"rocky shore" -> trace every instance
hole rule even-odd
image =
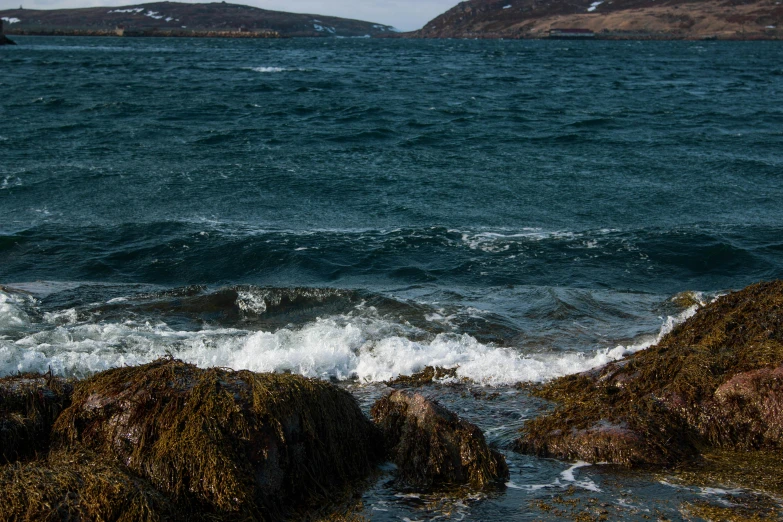
[[[395,388],[375,402],[367,419],[350,393],[328,382],[287,374],[264,374],[215,368],[201,369],[170,357],[144,365],[110,370],[78,382],[47,375],[21,375],[0,379],[0,520],[244,520],[339,519],[382,462],[394,462],[396,487],[438,492],[457,487],[479,490],[502,487],[509,474],[504,457],[488,445],[480,429],[414,389],[449,375],[449,370],[428,368],[422,374],[388,383]],[[537,386],[519,385],[555,405],[549,412],[527,421],[516,443],[516,451],[545,457],[675,471],[685,481],[731,485],[779,497],[783,489],[783,280],[758,284],[721,297],[704,307],[652,347],[604,367]],[[704,518],[734,515],[707,513]]]
[[[555,401],[558,405],[553,412],[530,421],[518,442],[520,451],[546,456],[629,465],[671,465],[697,458],[703,452],[720,449],[741,451],[776,450],[783,448],[783,281],[761,283],[722,297],[701,309],[696,315],[677,327],[657,345],[618,362],[586,373],[557,379],[535,390],[536,395]]]
[[[437,417],[409,415],[402,421],[389,422],[392,413],[379,414],[376,424],[365,417],[351,394],[325,381],[286,374],[261,374],[221,369],[201,369],[174,359],[162,359],[146,365],[107,371],[76,383],[49,376],[24,375],[0,380],[0,432],[3,464],[0,468],[0,520],[275,520],[308,518],[320,512],[338,509],[375,469],[376,464],[390,457],[401,466],[400,484],[444,488],[465,485],[479,490],[508,476],[503,457],[488,448],[479,428],[418,395],[411,399],[424,412],[433,412]],[[405,444],[411,455],[386,450],[400,445],[400,425],[406,429]],[[385,397],[378,404],[403,404],[398,399]],[[415,468],[415,481],[407,471]]]

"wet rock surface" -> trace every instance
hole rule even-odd
[[[48,375],[26,374],[0,379],[0,464],[16,461],[22,459],[33,457],[38,453],[45,453],[49,447],[51,429],[55,421],[62,411],[69,405],[74,385],[66,380]]]
[[[783,442],[783,281],[757,284],[722,297],[699,310],[695,316],[676,328],[657,345],[624,360],[587,373],[560,378],[535,390],[535,394],[558,403],[553,412],[527,422],[517,448],[523,452],[545,456],[629,465],[670,465],[696,458],[703,452],[712,449],[739,451],[779,451]]]
[[[409,376],[405,375],[401,375],[393,379],[386,382],[387,386],[396,387],[400,386],[405,387],[419,387],[433,384],[433,382],[445,379],[457,379],[457,368],[448,368],[428,366],[422,370]]]
[[[421,394],[397,390],[383,397],[373,405],[371,413],[375,422],[382,430],[390,458],[398,468],[398,480],[406,485],[419,488],[444,487],[458,485],[468,485],[474,488],[483,488],[507,479],[508,469],[503,456],[488,447],[481,431],[478,427],[464,420],[437,403],[427,399]]]
[[[274,520],[286,515],[288,509],[327,499],[336,491],[349,487],[350,482],[366,476],[374,467],[378,435],[375,427],[365,418],[350,394],[322,381],[284,374],[258,374],[218,369],[203,370],[180,361],[164,359],[144,366],[106,371],[76,385],[72,407],[60,416],[52,433],[60,448],[83,448],[147,481],[173,502],[180,511],[205,513],[218,519]]]

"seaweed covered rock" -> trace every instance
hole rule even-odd
[[[162,520],[198,520],[199,513],[191,512],[186,515],[146,481],[135,476],[119,465],[83,449],[72,449],[68,451],[53,451],[45,458],[23,464],[19,463],[0,467],[0,520],[61,521],[85,522],[98,520],[122,522],[156,522]]]
[[[70,382],[50,375],[25,374],[0,379],[0,464],[11,462],[31,457],[38,453],[48,451],[51,428],[59,415],[70,403],[73,386]]]
[[[635,465],[669,465],[691,458],[708,449],[747,451],[783,449],[783,280],[757,284],[722,297],[700,309],[693,317],[677,327],[657,345],[621,361],[587,373],[557,379],[535,391],[537,395],[559,402],[553,413],[528,421],[517,446],[521,451],[546,456]]]
[[[420,395],[397,390],[383,397],[373,405],[371,413],[375,422],[381,427],[391,459],[397,466],[400,480],[409,486],[429,488],[467,484],[475,488],[483,488],[508,477],[508,470],[503,456],[488,447],[481,431],[477,426],[463,420],[442,406]]]
[[[172,359],[164,359],[142,366],[106,371],[76,385],[72,406],[59,417],[52,435],[64,447],[80,444],[104,457],[116,460],[180,504],[191,502],[219,518],[268,520],[278,518],[288,507],[322,499],[371,471],[377,453],[378,430],[362,414],[353,396],[326,382],[294,375],[266,374],[220,369],[203,369]]]
[[[447,378],[456,378],[457,374],[457,368],[449,368],[426,366],[424,369],[409,376],[402,375],[385,382],[389,386],[419,387],[432,384],[436,381]]]

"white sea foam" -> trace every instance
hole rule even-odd
[[[10,294],[0,291],[0,333],[10,329],[16,329],[27,325],[30,321],[28,315],[23,309],[23,299],[21,296]],[[0,374],[4,370],[0,366]]]
[[[702,294],[697,292],[693,295],[700,304],[691,306],[675,316],[667,316],[663,321],[663,323],[658,333],[641,339],[635,343],[627,346],[619,345],[607,353],[612,360],[618,360],[626,356],[648,348],[656,344],[661,341],[663,337],[669,333],[679,324],[694,316],[698,310],[700,306],[707,304],[706,298]],[[715,296],[713,300],[718,298],[720,296]]]
[[[583,467],[591,466],[591,464],[583,461],[578,461],[560,473],[560,476],[549,483],[541,484],[519,485],[509,481],[505,486],[516,489],[531,491],[537,491],[543,489],[560,489],[574,487],[594,492],[601,492],[601,490],[595,482],[589,478],[577,479],[576,474],[576,470]]]
[[[48,312],[44,314],[44,318],[45,322],[52,324],[56,324],[60,325],[65,324],[75,324],[78,319],[78,314],[74,308],[69,309],[57,312]]]
[[[256,314],[263,314],[267,309],[267,305],[264,296],[253,292],[238,291],[238,297],[236,301],[237,306],[244,312],[250,312]]]
[[[631,346],[619,346],[586,353],[574,351],[525,354],[513,349],[484,344],[467,334],[441,334],[422,341],[422,330],[374,316],[338,316],[320,319],[297,328],[285,328],[275,332],[222,329],[195,331],[177,331],[162,323],[78,323],[76,311],[70,310],[44,315],[43,329],[36,325],[38,331],[21,337],[0,339],[0,376],[22,371],[45,371],[49,368],[59,374],[82,375],[119,366],[145,363],[169,354],[202,367],[218,366],[257,371],[289,371],[311,377],[345,379],[354,378],[364,382],[376,382],[414,373],[428,366],[457,367],[457,377],[492,386],[525,382],[540,382],[564,375],[585,371],[619,359],[653,344],[677,323],[696,312],[694,307],[675,318],[666,318],[658,335]],[[30,319],[16,296],[0,293],[0,330],[17,330],[30,326]],[[251,295],[240,294],[238,302],[248,310],[260,310],[262,304]]]
[[[591,464],[583,461],[578,461],[569,468],[561,473],[561,478],[566,482],[580,488],[595,492],[601,492],[601,489],[593,481],[588,478],[585,478],[581,480],[576,480],[575,471],[580,468],[591,466]]]
[[[289,72],[304,71],[304,69],[296,68],[274,67],[246,67],[243,69],[253,71],[261,73],[274,73]]]
[[[2,183],[0,183],[0,190],[7,190],[12,188],[21,186],[22,182],[20,178],[12,175],[4,176]],[[1,136],[0,141],[5,141]]]
[[[570,231],[548,231],[538,228],[527,227],[511,233],[487,232],[468,232],[457,230],[449,230],[450,233],[461,233],[461,241],[471,249],[492,252],[501,252],[509,249],[510,245],[514,243],[542,241],[551,239],[560,240],[571,240],[582,238],[584,234]],[[597,233],[603,235],[616,231],[612,230],[601,230]],[[598,244],[593,238],[590,245],[585,245],[594,249]]]

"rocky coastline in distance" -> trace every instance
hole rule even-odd
[[[318,15],[287,13],[228,3],[185,4],[176,2],[164,2],[108,8],[92,8],[49,10],[15,9],[0,11],[0,19],[6,20],[6,32],[12,35],[247,38],[330,37],[506,39],[641,40],[783,40],[783,2],[779,0],[572,0],[466,0],[429,22],[420,30],[402,33],[387,25]]]
[[[147,364],[104,371],[80,382],[49,375],[18,375],[0,379],[0,519],[110,520],[353,520],[357,499],[379,462],[394,462],[398,487],[433,491],[501,489],[509,476],[503,455],[488,446],[480,429],[416,391],[454,372],[435,368],[387,383],[390,390],[374,404],[367,419],[350,393],[328,382],[287,374],[263,374],[217,368],[201,369],[170,357]],[[705,519],[760,519],[783,493],[783,280],[756,284],[707,304],[653,347],[604,367],[544,384],[518,386],[557,404],[553,410],[526,422],[514,450],[549,457],[611,463],[627,468],[673,469],[685,480],[699,486],[746,488],[758,502],[741,506],[710,506]]]
[[[567,2],[563,0],[466,0],[429,22],[421,30],[395,35],[378,35],[388,37],[423,38],[528,39],[554,38],[620,40],[783,40],[783,2],[779,0],[571,0]]]
[[[244,5],[221,2],[194,4],[174,2],[157,2],[126,6],[47,10],[17,9],[0,10],[0,20],[5,21],[5,30],[8,35],[51,36],[150,37],[267,38],[308,37],[369,37],[395,32],[393,27],[377,23],[320,15],[279,12]]]

